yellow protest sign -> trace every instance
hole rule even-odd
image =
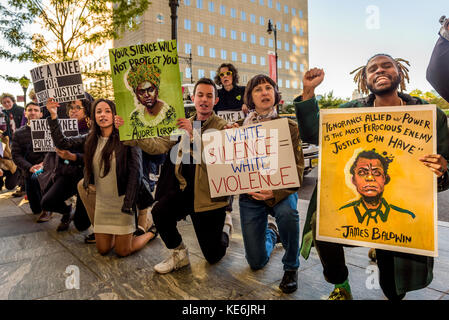
[[[318,188],[317,227],[317,239],[327,241],[437,257],[437,185],[436,176],[418,159],[423,155],[436,153],[436,106],[422,106],[340,109],[324,110],[320,111],[320,150]]]

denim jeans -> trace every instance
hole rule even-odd
[[[267,227],[268,223],[268,214],[272,215],[276,219],[281,241],[285,251],[282,261],[284,265],[284,270],[297,270],[299,267],[299,215],[297,208],[298,194],[293,193],[273,207],[267,206],[264,201],[255,200],[245,194],[240,195],[239,202],[242,232],[245,250],[245,256],[251,268],[255,270],[263,268],[268,262],[270,255],[276,244],[276,236],[274,232]]]

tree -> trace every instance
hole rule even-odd
[[[344,99],[338,98],[333,96],[333,91],[330,92],[326,94],[326,92],[318,101],[318,103],[321,109],[334,108],[336,108],[340,105],[349,101],[349,99]]]
[[[0,57],[13,61],[32,61],[38,63],[49,63],[79,59],[81,54],[80,49],[86,46],[99,46],[109,40],[118,38],[127,29],[136,30],[140,25],[138,17],[144,13],[150,4],[149,0],[7,0],[7,6],[0,5],[0,33],[10,46],[6,48],[0,46]],[[33,23],[39,25],[41,33],[31,33],[27,30]],[[104,71],[97,75],[93,72],[88,76],[99,77],[104,77]],[[7,80],[13,81],[18,79],[6,76],[2,77]]]
[[[422,92],[420,89],[416,89],[410,92],[410,96],[415,96],[420,98],[426,101],[430,104],[434,104],[438,106],[439,108],[444,109],[449,109],[449,103],[446,101],[434,91],[428,92]]]

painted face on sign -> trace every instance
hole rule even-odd
[[[26,109],[25,112],[25,117],[29,120],[34,120],[39,119],[42,117],[42,113],[40,108],[38,105],[30,104],[29,104]]]
[[[140,83],[136,89],[136,95],[140,103],[142,104],[147,108],[151,109],[157,102],[158,95],[158,91],[157,89],[152,83],[148,82],[142,82],[144,83]]]
[[[389,179],[385,173],[381,161],[378,159],[367,159],[362,157],[358,159],[358,160],[356,165],[354,169],[354,174],[352,178],[352,183],[356,186],[358,193],[364,197],[372,198],[375,197],[380,197],[383,193],[385,184],[387,184]]]

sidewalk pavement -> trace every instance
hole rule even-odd
[[[283,294],[278,287],[283,274],[281,261],[283,253],[282,246],[276,247],[267,265],[262,270],[251,271],[245,259],[238,209],[238,201],[234,201],[233,223],[234,231],[227,255],[218,263],[212,266],[205,261],[198,245],[190,220],[179,222],[179,229],[190,252],[191,265],[173,273],[162,275],[156,274],[152,267],[169,255],[160,237],[149,243],[142,251],[122,259],[113,253],[103,256],[97,253],[95,245],[84,244],[84,235],[78,232],[72,224],[67,232],[55,232],[61,216],[55,213],[52,220],[46,223],[35,223],[37,216],[32,214],[28,204],[23,198],[13,198],[10,192],[2,191],[0,195],[0,299],[116,299],[133,300],[137,299],[248,300],[313,300],[326,299],[333,287],[324,280],[320,262],[314,248],[308,260],[301,259],[298,290],[291,294]],[[368,248],[345,248],[346,260],[350,273],[349,277],[354,299],[367,300],[385,300],[382,290],[373,286],[371,272],[376,268],[367,256]],[[449,300],[449,223],[440,222],[438,228],[439,236],[439,257],[435,259],[434,280],[427,288],[408,293],[405,299],[430,300]],[[301,231],[304,223],[308,200],[300,200],[298,206],[301,216]],[[76,289],[75,277],[71,270],[79,270],[79,289]]]

